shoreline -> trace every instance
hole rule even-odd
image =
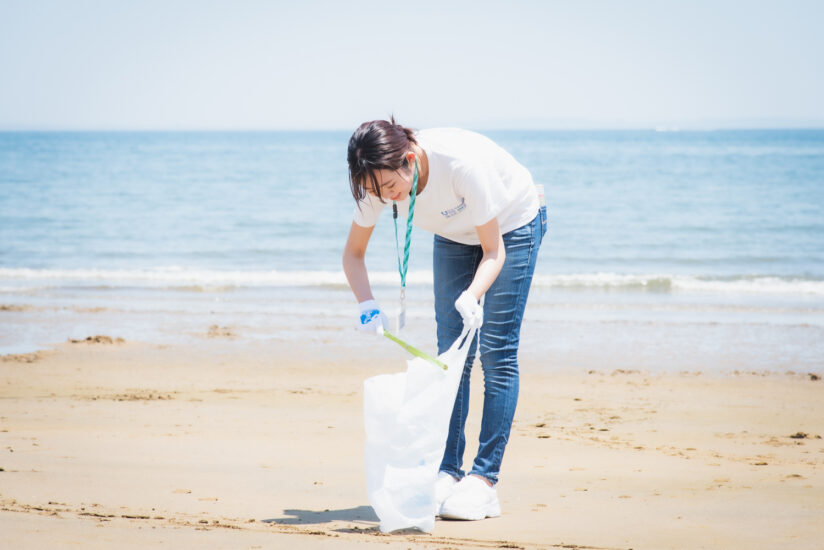
[[[824,368],[824,306],[818,297],[788,299],[780,296],[750,297],[680,293],[573,291],[556,292],[538,288],[532,290],[521,333],[520,359],[545,372],[592,370],[699,371],[724,373],[738,371],[821,372]],[[354,328],[353,299],[349,290],[297,287],[224,291],[155,290],[116,288],[64,288],[0,294],[0,355],[22,354],[51,349],[69,340],[100,334],[159,344],[196,346],[219,337],[253,347],[283,344],[326,353],[330,348],[346,357],[362,351]],[[407,295],[409,325],[404,338],[429,354],[436,351],[434,314],[430,287],[416,285],[409,288]],[[374,293],[390,317],[397,311],[397,290],[378,286]],[[379,345],[369,352],[381,357],[396,357]]]
[[[788,379],[818,381],[824,378],[824,372],[820,369],[795,370],[765,369],[760,370],[724,369],[685,369],[677,371],[653,371],[645,369],[626,369],[622,368],[600,369],[583,366],[554,368],[551,374],[544,370],[538,370],[531,372],[537,365],[534,360],[522,361],[519,366],[523,377],[524,371],[541,376],[589,376],[612,377],[627,375],[647,377],[706,377],[710,379],[725,379],[747,377],[784,377]],[[94,335],[82,340],[69,339],[65,342],[57,343],[17,353],[8,353],[0,354],[0,363],[22,364],[40,362],[55,356],[66,354],[75,346],[102,345],[123,345],[128,343],[122,338],[103,335]],[[402,372],[405,368],[403,361],[412,357],[388,345],[384,345],[382,350],[375,354],[376,359],[382,362],[392,361],[393,366],[387,371],[379,370],[381,366],[365,371],[368,376],[389,372]],[[315,350],[296,354],[294,349],[288,350],[293,353],[289,360],[309,365],[339,359],[351,349],[333,349],[320,353]],[[206,338],[224,338],[223,344],[229,344],[235,349],[279,346],[281,342],[258,342],[242,341],[230,342],[236,338],[227,327],[213,325],[212,329],[217,333],[225,331],[223,335],[206,336]],[[192,344],[159,344],[137,341],[129,341],[128,345],[132,347],[156,348],[161,350],[190,348]],[[474,369],[481,369],[481,365],[476,357]]]
[[[376,518],[367,503],[363,460],[362,383],[370,375],[403,370],[405,354],[391,351],[367,363],[339,348],[302,350],[283,342],[206,338],[198,344],[165,345],[100,339],[60,345],[25,362],[0,360],[0,523],[12,546],[22,548],[69,546],[134,548],[163,543],[181,546],[234,547],[354,548],[374,544],[396,548],[576,547],[609,549],[626,548],[816,548],[824,533],[820,518],[824,512],[824,382],[803,373],[646,373],[638,371],[547,372],[528,360],[522,362],[521,395],[499,487],[504,516],[480,522],[437,521],[434,534],[378,534]],[[470,462],[479,427],[482,384],[480,367],[473,370],[466,462]]]

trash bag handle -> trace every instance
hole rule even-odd
[[[471,345],[472,340],[473,340],[475,336],[474,332],[478,329],[471,329],[464,325],[462,331],[460,335],[453,345],[454,351],[462,351],[464,347]],[[470,336],[470,332],[474,333]]]

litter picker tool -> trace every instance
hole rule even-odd
[[[421,358],[445,370],[449,369],[446,364],[422,351],[390,333],[384,329],[383,335],[399,345],[414,356]]]

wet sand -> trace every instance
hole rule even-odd
[[[824,533],[824,386],[819,373],[740,372],[728,375],[693,372],[658,374],[610,369],[562,372],[529,361],[523,363],[519,406],[499,485],[503,517],[476,522],[438,521],[433,534],[380,534],[366,495],[363,458],[362,383],[369,376],[403,369],[402,355],[384,352],[366,366],[348,350],[321,346],[301,354],[285,342],[239,340],[231,327],[205,325],[200,344],[162,345],[117,340],[118,335],[61,344],[48,351],[3,358],[0,364],[0,527],[7,548],[369,548],[569,548],[626,549],[708,548],[729,549],[820,549]],[[480,369],[474,371],[466,463],[470,462],[479,427],[482,384]]]

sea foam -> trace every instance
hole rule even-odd
[[[54,269],[0,268],[0,288],[7,292],[53,287],[72,286],[165,288],[186,291],[216,291],[250,287],[311,287],[315,286],[348,288],[348,284],[343,271],[216,270],[175,267],[160,267],[151,269]],[[533,287],[553,289],[661,292],[791,294],[824,295],[824,280],[811,278],[766,276],[710,277],[664,274],[621,274],[605,273],[539,274],[533,279]],[[375,271],[369,274],[372,285],[387,286],[399,284],[398,272]],[[432,271],[420,270],[410,272],[407,279],[409,285],[433,285]]]

